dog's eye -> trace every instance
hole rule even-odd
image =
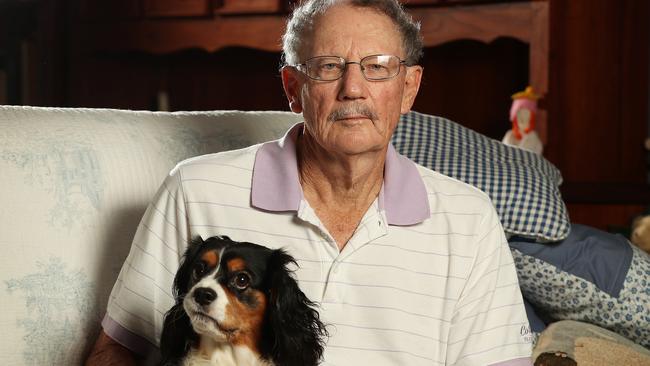
[[[194,273],[196,277],[200,277],[204,275],[208,268],[207,264],[205,262],[201,261],[197,263],[194,268]]]
[[[233,282],[235,287],[240,290],[245,290],[250,284],[251,279],[249,275],[248,274],[244,272],[240,272],[234,277],[234,281]]]

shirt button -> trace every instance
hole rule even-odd
[[[339,262],[334,262],[333,267],[333,273],[338,273],[339,267]]]

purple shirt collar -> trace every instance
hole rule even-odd
[[[252,206],[266,211],[298,211],[303,195],[299,180],[296,150],[297,137],[303,127],[303,123],[298,123],[291,128],[282,139],[265,143],[260,147],[256,154],[252,180],[251,199]],[[384,208],[388,224],[404,226],[417,224],[430,217],[430,213],[428,197],[424,184],[415,164],[407,158],[397,153],[392,144],[388,147],[385,165],[384,181],[379,196],[379,205],[380,211]]]

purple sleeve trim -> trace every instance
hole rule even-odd
[[[526,357],[522,358],[519,358],[500,362],[489,365],[491,366],[533,366],[533,363],[530,357]]]
[[[101,323],[104,332],[111,338],[123,346],[136,353],[142,356],[147,356],[158,352],[158,348],[146,339],[128,330],[112,319],[106,314]]]

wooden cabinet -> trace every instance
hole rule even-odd
[[[93,0],[77,0],[72,2],[72,18],[83,19],[88,21],[105,20],[117,21],[127,19],[139,19],[142,15],[141,5],[139,1],[127,0],[97,1]]]
[[[650,204],[650,190],[648,186],[648,154],[644,148],[644,139],[648,136],[649,120],[648,112],[649,88],[650,3],[645,0],[607,1],[558,1],[551,1],[550,79],[548,104],[550,125],[547,157],[559,167],[564,176],[563,195],[569,206],[571,217],[578,222],[597,225],[604,228],[608,225],[628,226],[632,216],[643,211],[643,207]]]
[[[289,2],[278,0],[222,0],[221,4],[215,8],[215,12],[219,14],[242,14],[265,13],[275,13],[280,12],[288,8]]]
[[[211,17],[215,14],[271,14],[285,11],[290,5],[292,1],[274,0],[113,0],[109,1],[77,0],[72,2],[73,11],[79,21],[100,19],[113,21],[118,20],[132,19],[142,20],[160,18],[182,18]]]
[[[289,6],[289,2],[274,0],[225,0],[214,7],[215,16],[202,19],[168,19],[121,21],[110,24],[82,23],[77,24],[79,30],[72,33],[79,37],[74,41],[79,46],[104,51],[115,51],[134,50],[158,54],[164,54],[191,48],[198,48],[211,52],[230,46],[240,46],[277,52],[281,49],[280,41],[287,15],[281,11]],[[450,1],[438,0],[404,1],[408,5],[435,5],[413,7],[410,11],[416,20],[421,20],[425,46],[431,47],[455,40],[470,39],[488,43],[499,37],[511,37],[529,45],[530,82],[539,94],[544,95],[548,87],[548,3],[544,1],[494,3],[490,1],[452,1],[456,4],[472,2],[472,6],[439,7]],[[194,0],[145,0],[145,15],[178,15],[190,13],[203,14],[208,1]],[[543,140],[545,137],[545,115],[541,113],[539,126]],[[240,14],[235,17],[228,14]]]
[[[143,14],[147,17],[193,17],[208,16],[211,14],[212,6],[212,0],[143,0]]]
[[[489,79],[495,93],[489,96],[485,89],[478,90],[475,103],[480,103],[485,115],[478,109],[468,114],[468,109],[460,105],[461,97],[445,105],[450,106],[451,114],[445,114],[497,139],[508,127],[509,95],[531,83],[538,94],[545,96],[548,89],[549,45],[549,3],[545,1],[500,1],[470,0],[456,1],[434,0],[404,1],[415,19],[421,22],[421,29],[427,50],[460,40],[477,42],[491,49],[498,49],[502,46],[495,42],[500,39],[516,40],[524,45],[523,80],[518,77],[522,72],[503,68],[512,61],[500,56],[493,60],[494,65],[473,65],[484,75],[504,75]],[[79,19],[71,25],[75,28],[71,33],[73,48],[82,57],[98,54],[121,54],[136,52],[160,56],[161,61],[169,55],[196,49],[212,53],[235,47],[272,52],[279,56],[282,35],[291,1],[267,0],[226,0],[213,2],[212,15],[203,17],[174,17],[169,9],[187,2],[179,0],[144,0],[146,4],[165,4],[165,16],[153,17],[146,8],[142,18],[105,22],[90,22]],[[426,99],[432,97],[439,98],[437,90],[427,89],[427,82],[439,83],[441,78],[448,84],[454,81],[432,70],[425,72],[425,86],[416,104],[417,111],[441,114],[450,110]],[[546,109],[542,102],[537,121],[538,131],[543,141],[547,138]],[[457,90],[457,85],[450,85],[447,90],[450,95],[467,94],[468,90]],[[241,60],[253,74],[260,66],[248,60]],[[424,68],[438,68],[434,61],[428,60]],[[273,75],[267,75],[270,79],[279,85],[279,80]],[[492,127],[500,118],[502,127]],[[468,89],[476,83],[472,80],[468,80]],[[274,63],[276,69],[280,62],[279,57]],[[262,105],[266,108],[279,107],[275,105]],[[230,108],[231,104],[217,107]],[[240,75],[245,80],[248,75]]]

